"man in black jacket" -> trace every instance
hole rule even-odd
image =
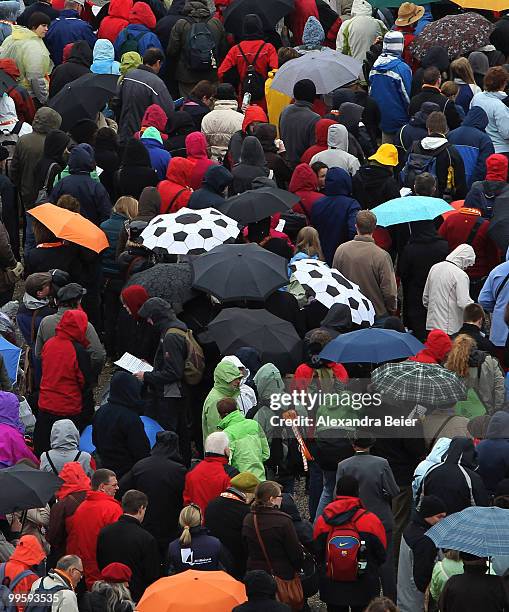
[[[138,601],[147,587],[161,576],[160,559],[156,540],[142,525],[148,503],[147,495],[137,490],[129,490],[122,496],[122,508],[124,513],[117,522],[105,527],[100,531],[97,542],[97,558],[98,566],[101,570],[109,564],[115,562],[123,563],[129,566],[133,572],[129,586],[134,602]]]
[[[472,303],[465,307],[463,315],[463,325],[458,332],[451,337],[454,338],[461,334],[465,334],[471,337],[476,343],[479,350],[484,351],[497,358],[496,348],[493,344],[481,331],[485,318],[485,312],[481,305],[476,303]]]
[[[134,375],[148,387],[149,399],[149,405],[147,409],[147,416],[151,416],[165,429],[174,431],[178,434],[181,454],[187,466],[190,461],[190,446],[187,413],[186,394],[186,386],[183,379],[185,363],[188,353],[188,348],[186,336],[187,326],[177,318],[172,306],[161,298],[155,297],[147,300],[139,311],[139,316],[155,327],[160,335],[160,341],[154,360],[154,369],[150,372],[138,372]]]
[[[412,97],[409,107],[409,112],[410,116],[414,116],[416,112],[420,110],[422,106],[425,102],[433,102],[437,104],[446,117],[449,130],[455,129],[461,125],[461,121],[454,103],[441,93],[440,89],[441,81],[441,76],[440,71],[436,66],[431,66],[423,71],[423,82],[420,93]]]
[[[130,489],[136,489],[143,492],[147,496],[149,503],[143,523],[145,527],[158,542],[161,557],[166,556],[169,543],[178,536],[178,518],[183,505],[182,495],[184,490],[186,469],[179,453],[178,442],[178,436],[172,431],[162,431],[157,434],[156,443],[152,449],[150,456],[140,460],[121,479],[119,484],[121,496]]]

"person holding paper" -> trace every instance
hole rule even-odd
[[[154,368],[152,372],[137,372],[133,375],[145,384],[148,390],[149,403],[145,414],[155,419],[164,429],[176,432],[179,437],[179,447],[185,463],[189,466],[190,458],[190,445],[186,398],[186,386],[183,380],[184,368],[188,350],[186,338],[181,332],[187,332],[187,326],[177,318],[172,306],[161,298],[155,297],[147,300],[138,312],[139,316],[155,327],[160,334],[160,340],[153,364]]]

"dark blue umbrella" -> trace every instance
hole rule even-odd
[[[425,347],[422,343],[410,334],[387,329],[373,328],[368,328],[340,335],[325,346],[319,356],[321,359],[341,363],[382,363],[387,361],[409,357],[415,355]]]

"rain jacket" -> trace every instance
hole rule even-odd
[[[68,310],[56,328],[56,335],[45,343],[42,352],[42,377],[40,386],[39,409],[61,416],[74,416],[80,414],[82,409],[82,394],[89,380],[90,370],[86,372],[86,365],[90,368],[89,358],[84,349],[89,345],[85,335],[88,321],[86,314],[80,310]]]
[[[238,104],[237,100],[216,100],[212,111],[206,114],[202,121],[201,130],[205,136],[211,153],[211,158],[218,161],[222,160],[226,154],[230,140],[234,134],[242,129],[244,115],[238,111]]]
[[[310,102],[302,101],[295,101],[294,103],[285,108],[281,114],[279,123],[280,135],[285,144],[288,159],[292,164],[297,165],[306,150],[315,143],[315,125],[320,120],[320,116],[313,111],[313,106]]]
[[[60,16],[55,19],[51,24],[45,38],[45,43],[49,50],[52,59],[56,66],[63,62],[63,49],[68,44],[79,40],[83,40],[89,44],[90,48],[93,48],[97,39],[90,25],[81,19],[77,11],[70,9],[65,9],[60,12]]]
[[[327,263],[331,265],[336,250],[339,245],[353,238],[356,232],[355,225],[356,215],[360,207],[359,203],[351,197],[352,189],[352,181],[350,175],[341,168],[331,168],[327,173],[324,190],[325,196],[318,200],[313,205],[311,217],[312,224],[318,231],[323,252]]]
[[[249,472],[261,481],[265,481],[265,471],[264,462],[270,457],[270,451],[264,431],[258,422],[247,418],[238,410],[236,410],[226,416],[219,422],[217,427],[222,430],[228,435],[230,452],[230,464],[241,472]]]
[[[230,486],[230,480],[239,472],[228,463],[228,459],[224,456],[213,453],[206,453],[203,460],[199,462],[186,473],[185,480],[185,486],[183,494],[183,502],[184,506],[194,503],[200,507],[203,515],[207,506],[208,502],[218,496]]]
[[[348,143],[349,141],[347,128],[343,125],[337,124],[333,124],[328,127],[327,138],[328,149],[318,153],[313,156],[310,161],[310,165],[319,161],[325,164],[330,168],[344,168],[352,177],[359,170],[360,166],[359,160],[348,152]]]
[[[98,39],[107,39],[113,44],[121,31],[129,25],[128,17],[133,5],[132,0],[111,0],[108,7],[108,14],[101,22],[98,32]]]
[[[92,50],[86,41],[78,41],[71,44],[71,50],[68,59],[54,69],[51,74],[49,89],[49,97],[51,98],[61,91],[65,85],[86,74],[90,74],[90,66],[93,60]]]
[[[424,102],[417,112],[412,115],[408,123],[401,127],[396,144],[399,148],[400,144],[406,153],[409,151],[415,141],[420,141],[428,135],[428,132],[426,126],[427,118],[431,112],[440,110],[439,105],[432,102]]]
[[[494,494],[496,490],[498,483],[505,478],[509,470],[509,414],[504,411],[497,411],[492,417],[489,422],[486,434],[486,438],[478,444],[477,449],[479,460],[479,473],[489,493]]]
[[[154,127],[147,127],[141,135],[141,141],[147,150],[149,154],[152,168],[156,171],[159,180],[164,180],[171,158],[171,154],[165,150],[160,132]]]
[[[42,104],[46,102],[49,94],[48,90],[49,76],[53,67],[48,50],[42,39],[29,29],[21,27],[14,27],[12,34],[5,39],[0,49],[0,57],[14,60],[20,73],[20,84],[34,97]]]
[[[120,371],[115,373],[111,380],[110,390],[107,403],[103,404],[95,413],[93,421],[92,440],[101,459],[101,466],[113,470],[119,479],[132,468],[137,461],[149,456],[150,452],[150,444],[145,432],[144,427],[139,415],[143,408],[143,401],[141,397],[141,384],[129,373]]]
[[[429,272],[423,294],[423,305],[428,309],[426,323],[426,330],[439,329],[450,335],[456,333],[461,327],[463,323],[463,311],[466,306],[473,302],[469,293],[469,277],[464,270],[475,263],[475,252],[470,245],[462,244],[446,257],[445,261],[435,264]]]
[[[4,93],[0,98],[0,125],[2,138],[6,135],[11,133],[19,122],[14,101],[11,97]],[[18,135],[19,137],[32,132],[31,124],[21,121],[21,125],[18,131]]]
[[[289,184],[288,190],[298,196],[300,200],[293,208],[294,212],[298,213],[305,214],[308,221],[311,219],[313,204],[324,196],[319,191],[318,178],[314,172],[307,163],[301,163],[295,169]]]
[[[486,161],[489,156],[495,152],[493,144],[490,138],[485,131],[489,122],[486,112],[480,106],[473,106],[465,117],[461,126],[449,132],[447,136],[449,142],[455,145],[463,157],[463,149],[467,149],[471,156],[477,157],[471,176],[467,176],[467,185],[469,189],[474,181],[483,181],[486,176]]]
[[[260,141],[255,136],[247,136],[242,145],[240,162],[232,168],[233,180],[231,194],[239,194],[253,188],[253,180],[259,177],[266,177],[270,174],[266,164],[265,155]]]
[[[13,553],[7,562],[5,568],[5,578],[12,580],[21,573],[37,566],[45,559],[46,555],[38,539],[33,535],[23,535],[20,539]],[[29,592],[33,584],[39,577],[34,572],[24,578],[17,584],[13,590],[14,593],[25,593]],[[15,605],[13,609],[17,609]]]
[[[16,84],[8,88],[6,93],[12,98],[15,104],[17,116],[23,121],[25,121],[31,124],[35,114],[35,107],[33,101],[26,88],[17,83]],[[20,72],[14,60],[7,58],[5,59],[0,59],[0,69],[17,81],[20,76]]]
[[[509,276],[509,248],[506,254],[506,261],[495,268],[491,271],[480,293],[478,300],[480,305],[487,311],[493,313],[490,334],[490,339],[493,344],[498,347],[505,346],[508,334],[508,328],[504,320],[504,313],[506,305],[509,301],[509,282],[506,282],[502,288],[502,284],[507,276]]]
[[[218,424],[221,420],[217,411],[217,403],[222,399],[228,397],[232,398],[236,400],[239,394],[239,389],[234,387],[230,386],[230,382],[243,377],[238,367],[228,362],[221,362],[216,367],[214,371],[214,385],[206,398],[203,406],[202,419],[202,428],[204,442],[208,435],[216,431]]]
[[[486,129],[486,134],[490,137],[496,153],[504,153],[509,152],[509,109],[504,102],[506,94],[502,92],[491,92],[485,91],[475,95],[471,102],[471,108],[479,106],[485,111],[488,117],[488,125]]]
[[[437,440],[429,453],[424,460],[419,463],[415,469],[412,482],[412,490],[414,499],[415,499],[419,490],[421,482],[423,478],[431,467],[441,463],[446,455],[452,439],[446,437],[442,437]]]
[[[66,553],[78,555],[83,563],[86,585],[89,590],[95,581],[100,579],[100,572],[97,565],[96,552],[98,535],[102,528],[117,521],[123,513],[120,503],[112,497],[101,491],[92,490],[87,493],[85,500],[79,506],[69,521],[69,526]]]
[[[291,96],[289,96],[272,88],[272,83],[277,72],[275,68],[274,70],[269,71],[267,79],[265,83],[265,99],[269,121],[269,122],[277,127],[278,139],[280,136],[279,127],[280,117],[284,109],[291,104],[292,100]]]
[[[53,462],[57,476],[68,462],[77,462],[81,464],[87,476],[92,476],[95,465],[91,466],[91,457],[89,453],[84,451],[79,451],[80,435],[74,423],[69,419],[61,419],[52,425],[50,440],[51,450],[44,452],[41,456],[40,470],[48,472],[53,472],[53,468],[49,461]]]
[[[187,205],[189,209],[199,210],[210,207],[215,208],[219,208],[221,204],[225,202],[224,190],[231,185],[233,178],[232,174],[223,166],[210,166],[206,172],[201,186],[198,190],[193,192]]]
[[[249,127],[254,123],[268,123],[268,119],[266,113],[260,106],[254,104],[248,106],[245,111],[241,127],[241,129],[233,134],[228,145],[228,150],[224,164],[230,169],[236,164],[239,163],[242,145],[244,140],[248,135],[252,135],[253,127],[250,130]]]
[[[159,132],[163,141],[169,137],[164,133],[168,122],[168,117],[164,110],[157,104],[151,104],[146,110],[143,116],[141,123],[140,131],[134,134],[135,138],[140,138],[143,133],[148,127],[155,127]]]
[[[187,159],[193,162],[194,166],[191,177],[190,186],[193,190],[199,189],[202,185],[202,181],[208,168],[217,164],[216,162],[208,158],[207,153],[207,142],[205,136],[200,132],[194,132],[186,136],[186,140],[185,140],[187,155]]]
[[[107,74],[120,75],[120,64],[114,58],[114,49],[112,43],[106,39],[100,39],[94,44],[93,55],[93,62],[90,67],[91,72],[97,74]]]
[[[148,48],[156,48],[164,52],[164,50],[158,37],[152,31],[156,24],[156,19],[149,5],[144,2],[136,2],[133,6],[128,16],[129,25],[123,30],[118,35],[114,42],[115,53],[118,60],[121,60],[121,48],[128,36],[141,37],[137,42],[137,51],[143,57]]]
[[[309,164],[313,156],[327,150],[328,146],[327,142],[328,138],[328,130],[330,126],[338,123],[335,119],[320,119],[315,126],[315,144],[309,147],[302,155],[300,161],[302,163]]]
[[[19,401],[14,393],[4,392],[0,392],[0,468],[9,467],[15,464],[22,459],[26,458],[38,465],[38,460],[26,445],[24,438],[24,433],[25,429],[19,418]]]
[[[410,67],[402,60],[400,55],[395,55],[383,52],[375,62],[369,75],[370,95],[378,104],[381,114],[380,126],[383,132],[390,134],[394,134],[404,125],[408,122],[409,116],[408,110],[410,99],[412,76]]]
[[[166,180],[161,181],[157,186],[157,190],[161,197],[161,214],[174,213],[186,206],[191,196],[192,192],[190,185],[195,164],[191,161],[180,157],[173,157],[167,167]]]
[[[70,174],[61,180],[54,186],[49,200],[56,203],[61,195],[68,194],[77,198],[80,203],[80,214],[95,224],[98,225],[109,218],[111,213],[111,203],[108,193],[103,185],[89,175],[95,168],[94,150],[89,144],[79,144],[72,149],[69,159],[69,170]]]
[[[368,161],[366,164],[362,165],[357,173],[353,176],[353,194],[361,205],[363,209],[371,209],[378,205],[393,199],[400,197],[399,183],[395,177],[394,172],[392,167],[382,165],[374,161]]]
[[[425,345],[425,348],[414,356],[409,358],[408,360],[422,363],[437,364],[442,364],[452,347],[452,342],[448,335],[439,329],[435,329],[429,332]]]
[[[366,58],[366,54],[377,37],[383,37],[388,30],[382,21],[372,16],[372,6],[365,0],[354,0],[351,11],[352,18],[343,22],[338,33],[336,43],[336,50],[342,53],[353,57],[362,63]]]

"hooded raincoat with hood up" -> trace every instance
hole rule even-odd
[[[14,465],[22,459],[26,458],[33,462],[37,466],[38,460],[25,443],[24,436],[25,428],[19,417],[19,400],[13,393],[0,391],[0,469]]]
[[[117,175],[116,187],[118,196],[124,195],[133,197],[139,200],[145,188],[155,188],[158,184],[159,180],[156,171],[152,168],[149,153],[147,149],[138,139],[133,137],[128,140],[124,150],[124,156]]]
[[[387,32],[387,28],[382,21],[373,17],[373,9],[367,0],[354,0],[351,11],[352,18],[343,22],[338,33],[336,43],[336,50],[342,53],[353,57],[362,63],[366,58],[366,54],[377,37],[381,37]]]
[[[420,462],[415,469],[412,482],[412,491],[414,499],[415,499],[420,488],[421,482],[423,478],[427,473],[431,467],[441,464],[446,455],[452,440],[446,437],[440,437],[435,443],[433,447],[425,459]]]
[[[227,167],[231,170],[235,164],[239,163],[240,159],[242,146],[243,142],[247,136],[252,135],[256,126],[255,123],[268,123],[268,119],[266,113],[260,106],[254,104],[248,106],[245,111],[243,120],[241,125],[241,129],[232,135],[227,147],[227,153],[224,162]]]
[[[212,166],[207,169],[203,179],[202,186],[197,190],[192,193],[187,206],[190,209],[198,210],[210,207],[220,209],[221,204],[225,202],[224,190],[230,186],[233,180],[232,174],[223,166]]]
[[[80,40],[73,43],[68,59],[54,69],[51,75],[49,87],[49,97],[51,98],[61,91],[67,84],[84,75],[90,73],[90,66],[93,60],[92,50],[87,42]]]
[[[137,51],[143,57],[148,48],[156,48],[164,52],[164,50],[158,38],[152,31],[155,27],[156,23],[156,18],[152,10],[148,4],[144,2],[136,2],[130,11],[128,19],[129,25],[119,33],[114,42],[115,54],[117,59],[121,60],[121,48],[128,38],[136,37],[137,41]]]
[[[408,361],[413,361],[430,364],[442,364],[452,347],[452,342],[449,336],[444,332],[438,329],[434,329],[429,333],[425,344],[425,348],[414,356],[409,358]]]
[[[112,43],[114,43],[117,37],[122,30],[127,27],[129,23],[128,18],[133,5],[132,0],[111,0],[108,6],[108,14],[101,22],[98,32],[98,39],[107,39]]]
[[[288,190],[298,196],[300,200],[293,208],[294,212],[304,214],[309,222],[311,218],[313,204],[324,196],[319,191],[318,179],[317,176],[307,163],[301,163],[295,169],[292,175],[289,185]]]
[[[6,93],[12,98],[15,104],[17,116],[23,121],[25,121],[31,124],[35,114],[35,106],[31,97],[26,88],[16,82],[16,84],[8,88]],[[17,81],[20,76],[20,73],[14,60],[7,58],[5,59],[0,59],[0,69]]]
[[[185,141],[188,160],[194,163],[194,167],[191,175],[190,186],[194,191],[201,187],[203,178],[208,169],[218,163],[208,158],[207,151],[207,142],[205,136],[200,132],[192,132],[191,134],[187,135]]]
[[[150,454],[150,444],[145,432],[144,427],[139,415],[143,409],[143,402],[141,396],[141,383],[129,373],[120,371],[115,373],[111,380],[108,401],[96,411],[93,421],[92,440],[101,459],[101,466],[110,469],[120,478],[133,467],[136,462]]]
[[[179,157],[175,157],[171,159],[166,172],[166,180],[161,181],[157,187],[157,189],[161,197],[161,214],[174,213],[187,205],[193,191],[190,186],[191,181],[194,168],[194,163],[186,158]]]
[[[67,310],[56,328],[56,335],[45,343],[42,352],[42,377],[40,386],[39,409],[60,416],[78,416],[82,410],[82,395],[90,381],[90,359],[88,354],[85,350],[88,345],[86,337],[86,331],[88,320],[84,310]],[[83,371],[88,361],[88,371]]]
[[[232,381],[242,378],[242,374],[238,367],[229,362],[220,362],[216,367],[214,371],[214,385],[204,401],[202,416],[202,422],[203,440],[205,441],[209,434],[217,431],[217,427],[221,419],[217,410],[217,403],[224,398],[232,398],[236,400],[240,392],[238,387],[231,386]]]
[[[61,195],[67,194],[75,197],[80,203],[80,214],[95,224],[98,225],[110,217],[111,211],[111,203],[108,193],[103,185],[89,175],[95,168],[95,161],[93,148],[87,144],[79,144],[72,149],[69,159],[69,170],[70,174],[61,180],[54,186],[50,196],[51,202],[57,202]]]
[[[280,154],[275,143],[277,136],[276,126],[271,124],[262,124],[256,127],[254,134],[261,144],[264,152],[267,166],[273,173],[277,186],[281,189],[287,189],[290,180],[292,175],[292,171],[289,165],[286,161],[284,154]]]
[[[164,180],[171,158],[171,154],[165,150],[162,137],[158,129],[154,127],[148,127],[141,133],[141,142],[146,147],[149,154],[152,168],[156,171],[159,180]]]
[[[0,48],[0,57],[14,59],[20,73],[20,84],[34,97],[42,104],[46,103],[49,93],[48,86],[49,78],[53,65],[48,50],[42,38],[40,38],[34,31],[21,27],[16,27],[10,36],[5,39]]]
[[[445,261],[435,264],[430,270],[423,293],[423,304],[427,309],[426,330],[439,329],[450,335],[456,333],[461,327],[463,323],[463,311],[466,306],[473,302],[469,293],[470,280],[465,270],[475,263],[475,252],[469,244],[462,244],[446,257]]]
[[[168,136],[164,133],[168,122],[168,118],[164,110],[158,104],[151,104],[146,110],[143,116],[141,123],[140,131],[134,134],[135,138],[140,138],[145,130],[150,127],[156,128],[159,132],[163,141],[167,140]]]
[[[239,194],[245,191],[252,189],[253,180],[258,177],[265,177],[269,176],[269,171],[266,165],[265,157],[261,143],[255,136],[247,136],[243,142],[241,151],[240,162],[232,168],[233,180],[231,194]]]
[[[318,121],[315,126],[315,144],[309,147],[303,154],[300,159],[301,163],[309,164],[314,155],[327,150],[328,130],[330,126],[339,123],[334,119],[323,118]]]
[[[432,102],[424,102],[417,112],[412,115],[408,123],[401,128],[398,135],[397,146],[401,145],[407,153],[410,149],[415,141],[419,141],[426,137],[428,133],[426,126],[427,119],[430,113],[436,111],[440,111],[440,106]]]
[[[89,453],[79,450],[80,436],[79,432],[74,423],[69,419],[61,419],[53,424],[50,438],[51,450],[44,452],[41,456],[40,470],[50,472],[54,472],[57,476],[68,462],[79,462],[88,476],[92,476],[95,467],[91,465],[91,457]]]
[[[93,61],[90,67],[91,72],[97,74],[107,74],[120,75],[120,65],[118,61],[115,61],[113,44],[108,39],[100,39],[94,44],[93,55]]]
[[[331,266],[337,247],[341,244],[354,238],[356,231],[355,227],[356,215],[361,206],[352,196],[352,181],[350,176],[343,168],[332,168],[327,171],[324,191],[326,195],[313,204],[311,218],[313,226],[317,229],[326,262]]]
[[[352,177],[359,170],[360,166],[359,160],[348,152],[349,141],[347,128],[343,125],[339,124],[334,124],[329,126],[327,136],[328,149],[314,155],[310,161],[310,165],[319,161],[325,164],[330,168],[344,168]]]
[[[34,569],[45,559],[46,555],[37,537],[33,535],[23,535],[20,539],[13,553],[6,564],[4,577],[11,581],[22,572]],[[21,580],[13,589],[13,593],[25,594],[29,592],[34,582],[40,577],[34,572]],[[19,609],[15,605],[13,609]]]

